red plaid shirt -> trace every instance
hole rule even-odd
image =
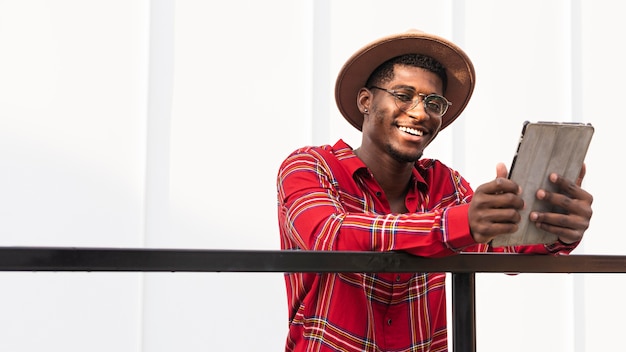
[[[456,254],[461,251],[491,251],[495,249],[485,245],[477,245],[470,234],[467,211],[473,192],[468,183],[455,171],[435,160],[423,159],[416,163],[406,200],[410,214],[392,214],[383,191],[365,166],[346,143],[340,140],[333,146],[307,147],[296,150],[281,165],[277,179],[278,197],[278,214],[282,250],[390,251],[399,250],[425,257],[438,257]],[[320,273],[289,273],[285,275],[289,312],[289,331],[285,351],[447,351],[445,273]],[[569,252],[573,247],[558,244],[496,248],[500,251],[543,253]]]

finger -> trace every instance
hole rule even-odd
[[[496,235],[515,232],[521,219],[519,212],[515,209],[511,208],[493,208],[485,210],[483,209],[476,209],[471,206],[468,215],[471,232],[475,239],[479,242],[487,241]]]
[[[530,220],[538,224],[549,226],[562,229],[569,229],[577,231],[585,231],[589,226],[591,216],[572,214],[551,213],[537,212],[532,212],[529,216]]]
[[[500,162],[501,163],[497,163],[496,168],[496,179],[507,179],[508,181],[508,172],[507,168],[505,164]],[[518,186],[520,185],[515,184],[516,189],[512,192],[518,193],[516,194],[521,194],[521,187]]]
[[[507,193],[520,194],[520,187],[513,181],[506,178],[498,177],[495,180],[485,183],[476,188],[475,193],[496,194]]]
[[[537,193],[537,199],[543,200],[564,211],[568,214],[572,214],[588,218],[592,217],[592,209],[591,207],[592,199],[591,195],[581,189],[581,193],[585,193],[589,196],[584,199],[577,199],[564,194],[549,192],[540,189]],[[562,212],[561,210],[556,212]]]
[[[581,240],[584,234],[584,230],[578,230],[567,228],[560,227],[552,225],[545,223],[537,223],[536,226],[541,229],[548,232],[555,234],[562,242],[566,244],[570,244]]]
[[[484,232],[472,230],[472,235],[475,241],[479,243],[488,243],[496,237],[500,235],[508,234],[516,232],[518,229],[518,224],[500,223],[495,223],[497,224],[492,224],[488,227],[484,227]]]
[[[496,168],[496,178],[507,178],[508,172],[507,168],[505,164],[500,162],[501,163],[497,163]]]
[[[581,240],[585,230],[589,227],[589,219],[580,216],[566,215],[554,213],[538,213],[534,212],[530,214],[530,219],[535,222],[535,226],[545,231],[555,234],[565,243],[572,243]]]
[[[550,181],[556,185],[559,189],[559,193],[569,196],[569,198],[581,200],[589,204],[592,204],[593,199],[592,195],[573,182],[553,172],[550,176]],[[545,199],[549,201],[558,193],[549,192],[545,190],[539,190],[537,193],[537,197],[540,199]],[[559,199],[559,197],[554,199]]]
[[[518,195],[511,192],[503,192],[490,194],[482,192],[474,195],[474,197],[470,203],[470,211],[478,211],[482,218],[492,220],[487,214],[502,209],[509,209],[520,210],[524,208],[524,200]]]

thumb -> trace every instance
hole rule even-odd
[[[581,170],[578,177],[576,181],[576,184],[580,187],[585,176],[586,172],[586,166],[584,162],[581,169]]]
[[[500,162],[496,166],[496,178],[507,178],[508,171],[506,166],[505,164]]]

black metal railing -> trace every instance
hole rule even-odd
[[[257,250],[211,250],[189,249],[35,247],[0,247],[0,271],[61,271],[182,272],[448,272],[452,274],[452,339],[454,352],[476,352],[475,287],[475,273],[626,273],[626,256],[608,255],[577,255],[561,256],[483,253],[479,254],[464,254],[443,258],[420,258],[403,253],[343,252]]]

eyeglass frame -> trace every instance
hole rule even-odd
[[[435,112],[428,108],[426,104],[424,104],[424,110],[427,112],[432,114],[437,117],[442,117],[447,111],[452,102],[448,101],[444,96],[438,94],[432,93],[433,94],[416,93],[415,96],[419,98],[413,100],[409,109],[404,109],[399,106],[399,100],[401,104],[402,99],[398,96],[399,94],[396,90],[388,89],[376,86],[371,86],[367,89],[378,89],[384,91],[388,93],[394,97],[394,102],[397,108],[404,112],[408,112],[414,109],[418,106],[420,102],[424,103],[429,97],[434,97],[442,99],[445,104],[443,113],[440,114]]]

